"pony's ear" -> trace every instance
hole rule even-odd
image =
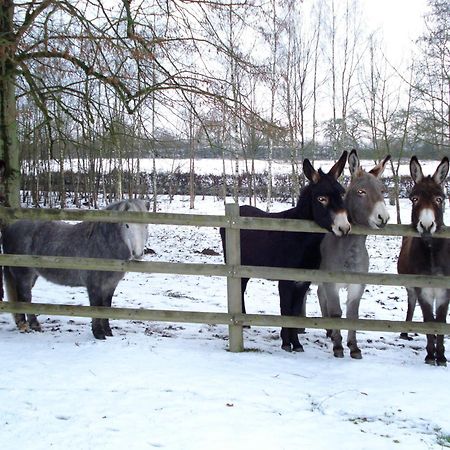
[[[387,163],[391,158],[391,155],[388,154],[385,158],[372,169],[371,169],[369,173],[373,174],[376,177],[380,177],[384,171]]]
[[[344,169],[345,165],[347,161],[347,156],[348,152],[344,151],[339,159],[333,166],[328,173],[328,174],[332,176],[337,180],[342,173]]]
[[[348,158],[349,168],[351,176],[353,177],[357,170],[360,166],[360,161],[356,151],[356,149],[352,149]]]
[[[416,156],[415,155],[411,157],[410,164],[410,171],[411,177],[416,184],[420,182],[423,178],[423,173],[422,168]]]
[[[308,180],[316,184],[320,179],[320,175],[314,168],[309,160],[310,159],[304,159],[303,164],[303,170],[304,174]]]
[[[445,180],[447,177],[449,170],[449,161],[448,157],[444,157],[434,173],[433,178],[434,181],[439,184],[443,184]]]

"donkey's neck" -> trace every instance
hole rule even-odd
[[[292,209],[292,214],[298,219],[313,220],[312,201],[312,196],[308,185],[306,187],[301,194],[298,201],[296,207]]]

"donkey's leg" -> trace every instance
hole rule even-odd
[[[323,288],[325,292],[325,297],[327,300],[327,309],[329,317],[340,318],[342,317],[342,310],[340,304],[339,294],[339,290],[336,284],[330,283],[323,283]],[[341,358],[344,356],[344,352],[342,344],[342,338],[341,331],[337,329],[333,329],[331,333],[331,337],[333,344],[333,353],[335,357]]]
[[[407,292],[407,298],[408,304],[406,317],[406,321],[412,321],[413,316],[417,300],[417,296],[414,288],[406,288]],[[403,339],[408,340],[412,340],[412,336],[411,338],[406,332],[402,332],[401,334],[400,332],[400,338]]]
[[[311,283],[309,282],[294,282],[293,301],[293,306],[292,315],[299,317],[306,317],[306,307],[307,293]],[[298,334],[302,334],[305,333],[305,328],[298,328],[293,330],[292,339],[291,344],[292,342],[295,351],[303,351],[303,348],[300,343],[298,339]],[[297,347],[300,350],[296,350]]]
[[[442,295],[437,299],[436,308],[436,321],[439,322],[445,323],[449,306],[449,298],[447,297],[447,293],[450,293],[450,291],[446,290],[442,290]],[[437,335],[436,346],[436,361],[438,365],[443,366],[447,366],[447,360],[445,356],[444,335]]]
[[[327,302],[326,292],[324,287],[321,283],[318,287],[317,293],[321,310],[322,316],[323,317],[329,317]],[[327,328],[326,332],[326,336],[327,338],[331,338],[332,330]]]
[[[424,322],[434,322],[433,307],[433,298],[428,294],[430,290],[428,289],[424,289],[416,288],[416,292],[418,295],[418,301],[420,306],[422,310]],[[426,345],[427,354],[424,361],[428,364],[434,365],[435,361],[436,345],[435,347],[436,336],[433,334],[427,334],[427,347]]]
[[[298,303],[297,308],[295,307],[296,303],[296,287],[294,281],[281,280],[278,285],[280,298],[280,307],[281,315],[294,316],[301,311],[301,303]],[[303,348],[298,339],[298,333],[296,328],[289,328],[283,327],[280,334],[282,341],[282,349],[286,351],[292,351],[300,352],[304,351]]]
[[[361,298],[365,289],[365,285],[357,285],[353,284],[348,286],[346,316],[349,319],[358,319],[359,315],[359,307]],[[357,345],[356,330],[348,330],[347,345],[350,350],[350,354],[352,358],[357,359],[361,359],[362,357],[361,352]]]
[[[247,278],[242,278],[241,281],[241,297],[242,307],[242,311],[245,315],[246,312],[245,303],[245,297],[244,297],[246,289],[249,279]]]

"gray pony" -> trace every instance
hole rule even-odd
[[[352,150],[348,158],[351,177],[351,181],[346,191],[344,204],[347,210],[350,223],[369,227],[375,229],[384,227],[390,218],[384,202],[384,187],[379,178],[382,174],[391,155],[386,156],[383,160],[368,172],[362,169],[356,150]],[[368,272],[369,266],[369,257],[366,247],[366,235],[348,235],[337,239],[329,232],[321,242],[321,270],[337,271]],[[339,292],[341,288],[347,288],[347,297],[346,314],[347,318],[354,319],[358,318],[360,300],[364,292],[365,284],[323,283],[318,287],[318,295],[323,317],[342,317],[342,310],[340,304]],[[333,352],[335,357],[343,357],[342,337],[340,330],[327,331],[333,342]],[[361,359],[362,355],[357,343],[356,330],[349,330],[347,342],[352,358]]]
[[[128,260],[142,257],[148,237],[147,224],[88,222],[82,222],[74,224],[58,221],[38,221],[20,220],[5,227],[3,231],[3,250],[5,254],[78,257],[85,258],[102,258]],[[5,283],[9,301],[32,302],[31,291],[39,275],[56,284],[70,286],[86,286],[91,306],[103,306],[110,307],[115,290],[124,273],[116,272],[62,269],[15,267],[4,267]],[[108,206],[106,210],[148,212],[148,203],[143,200],[132,199],[114,203]],[[34,330],[40,331],[41,327],[35,314],[15,314],[14,318],[18,328],[22,331]],[[92,318],[92,331],[96,339],[104,339],[112,334],[108,319],[98,319]]]

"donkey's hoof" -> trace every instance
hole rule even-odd
[[[334,350],[333,348],[333,353],[336,358],[344,358],[344,353],[343,348],[335,348]]]
[[[356,359],[362,359],[362,355],[360,350],[358,349],[359,350],[354,350],[350,352],[350,354],[351,358]]]
[[[400,333],[400,339],[411,341],[414,339],[407,334],[409,333]]]
[[[34,321],[29,323],[29,326],[33,331],[42,332],[42,329],[40,323],[38,321]]]
[[[436,361],[433,355],[433,357],[431,356],[427,356],[425,359],[425,363],[429,365],[434,365],[432,366],[436,365]]]
[[[93,334],[96,339],[101,340],[106,340],[106,336],[105,336],[104,332],[93,331]]]
[[[30,327],[28,322],[26,321],[19,321],[15,323],[18,329],[21,333],[25,333],[30,331]]]
[[[436,358],[436,362],[438,366],[447,366],[447,360],[445,356],[441,357]]]
[[[287,352],[292,352],[292,349],[290,344],[286,345],[283,345],[281,346],[282,350],[283,350]]]
[[[304,352],[304,349],[302,345],[300,344],[301,345],[293,346],[292,351],[297,352]]]

